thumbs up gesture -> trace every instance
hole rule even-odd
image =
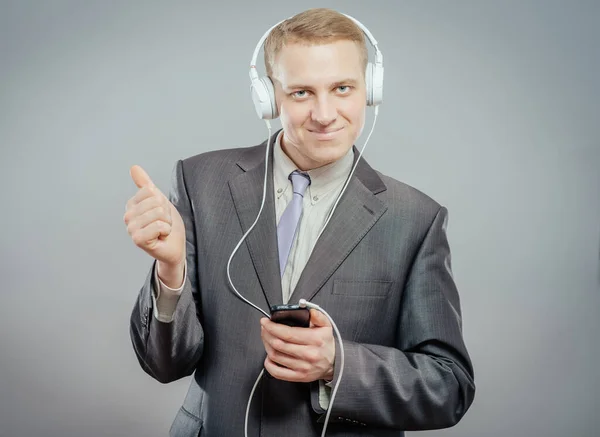
[[[183,276],[186,252],[185,245],[185,227],[182,219],[176,208],[168,199],[154,184],[148,175],[140,166],[135,165],[130,168],[131,177],[139,189],[135,195],[127,202],[125,214],[123,218],[129,234],[136,245],[158,261],[158,274],[166,285],[173,288],[178,288],[183,280]]]

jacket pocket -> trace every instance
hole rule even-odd
[[[389,293],[393,281],[377,280],[350,280],[336,279],[334,281],[332,293],[334,295],[353,297],[368,297],[385,298]]]
[[[181,407],[177,413],[169,431],[169,437],[200,437],[203,425],[203,421],[186,410],[185,408]]]

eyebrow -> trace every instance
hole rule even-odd
[[[355,79],[351,78],[350,78],[345,79],[340,81],[337,81],[329,85],[332,88],[344,85],[357,86],[355,85],[359,82]],[[293,89],[313,89],[313,87],[309,85],[297,84],[291,84],[286,87],[286,88],[290,90]]]

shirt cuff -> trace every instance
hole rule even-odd
[[[326,383],[324,380],[319,380],[319,405],[323,410],[327,410],[329,406],[331,394],[331,387],[332,381]]]
[[[176,289],[171,288],[165,285],[159,278],[157,264],[155,264],[154,273],[154,293],[152,294],[153,306],[153,313],[155,318],[160,321],[166,323],[172,322],[174,313],[187,279],[187,259],[184,263],[184,279],[182,285]]]

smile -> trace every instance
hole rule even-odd
[[[322,131],[316,130],[308,130],[311,134],[315,135],[318,140],[329,140],[334,138],[337,134],[343,130],[343,126],[341,128],[329,130]]]

